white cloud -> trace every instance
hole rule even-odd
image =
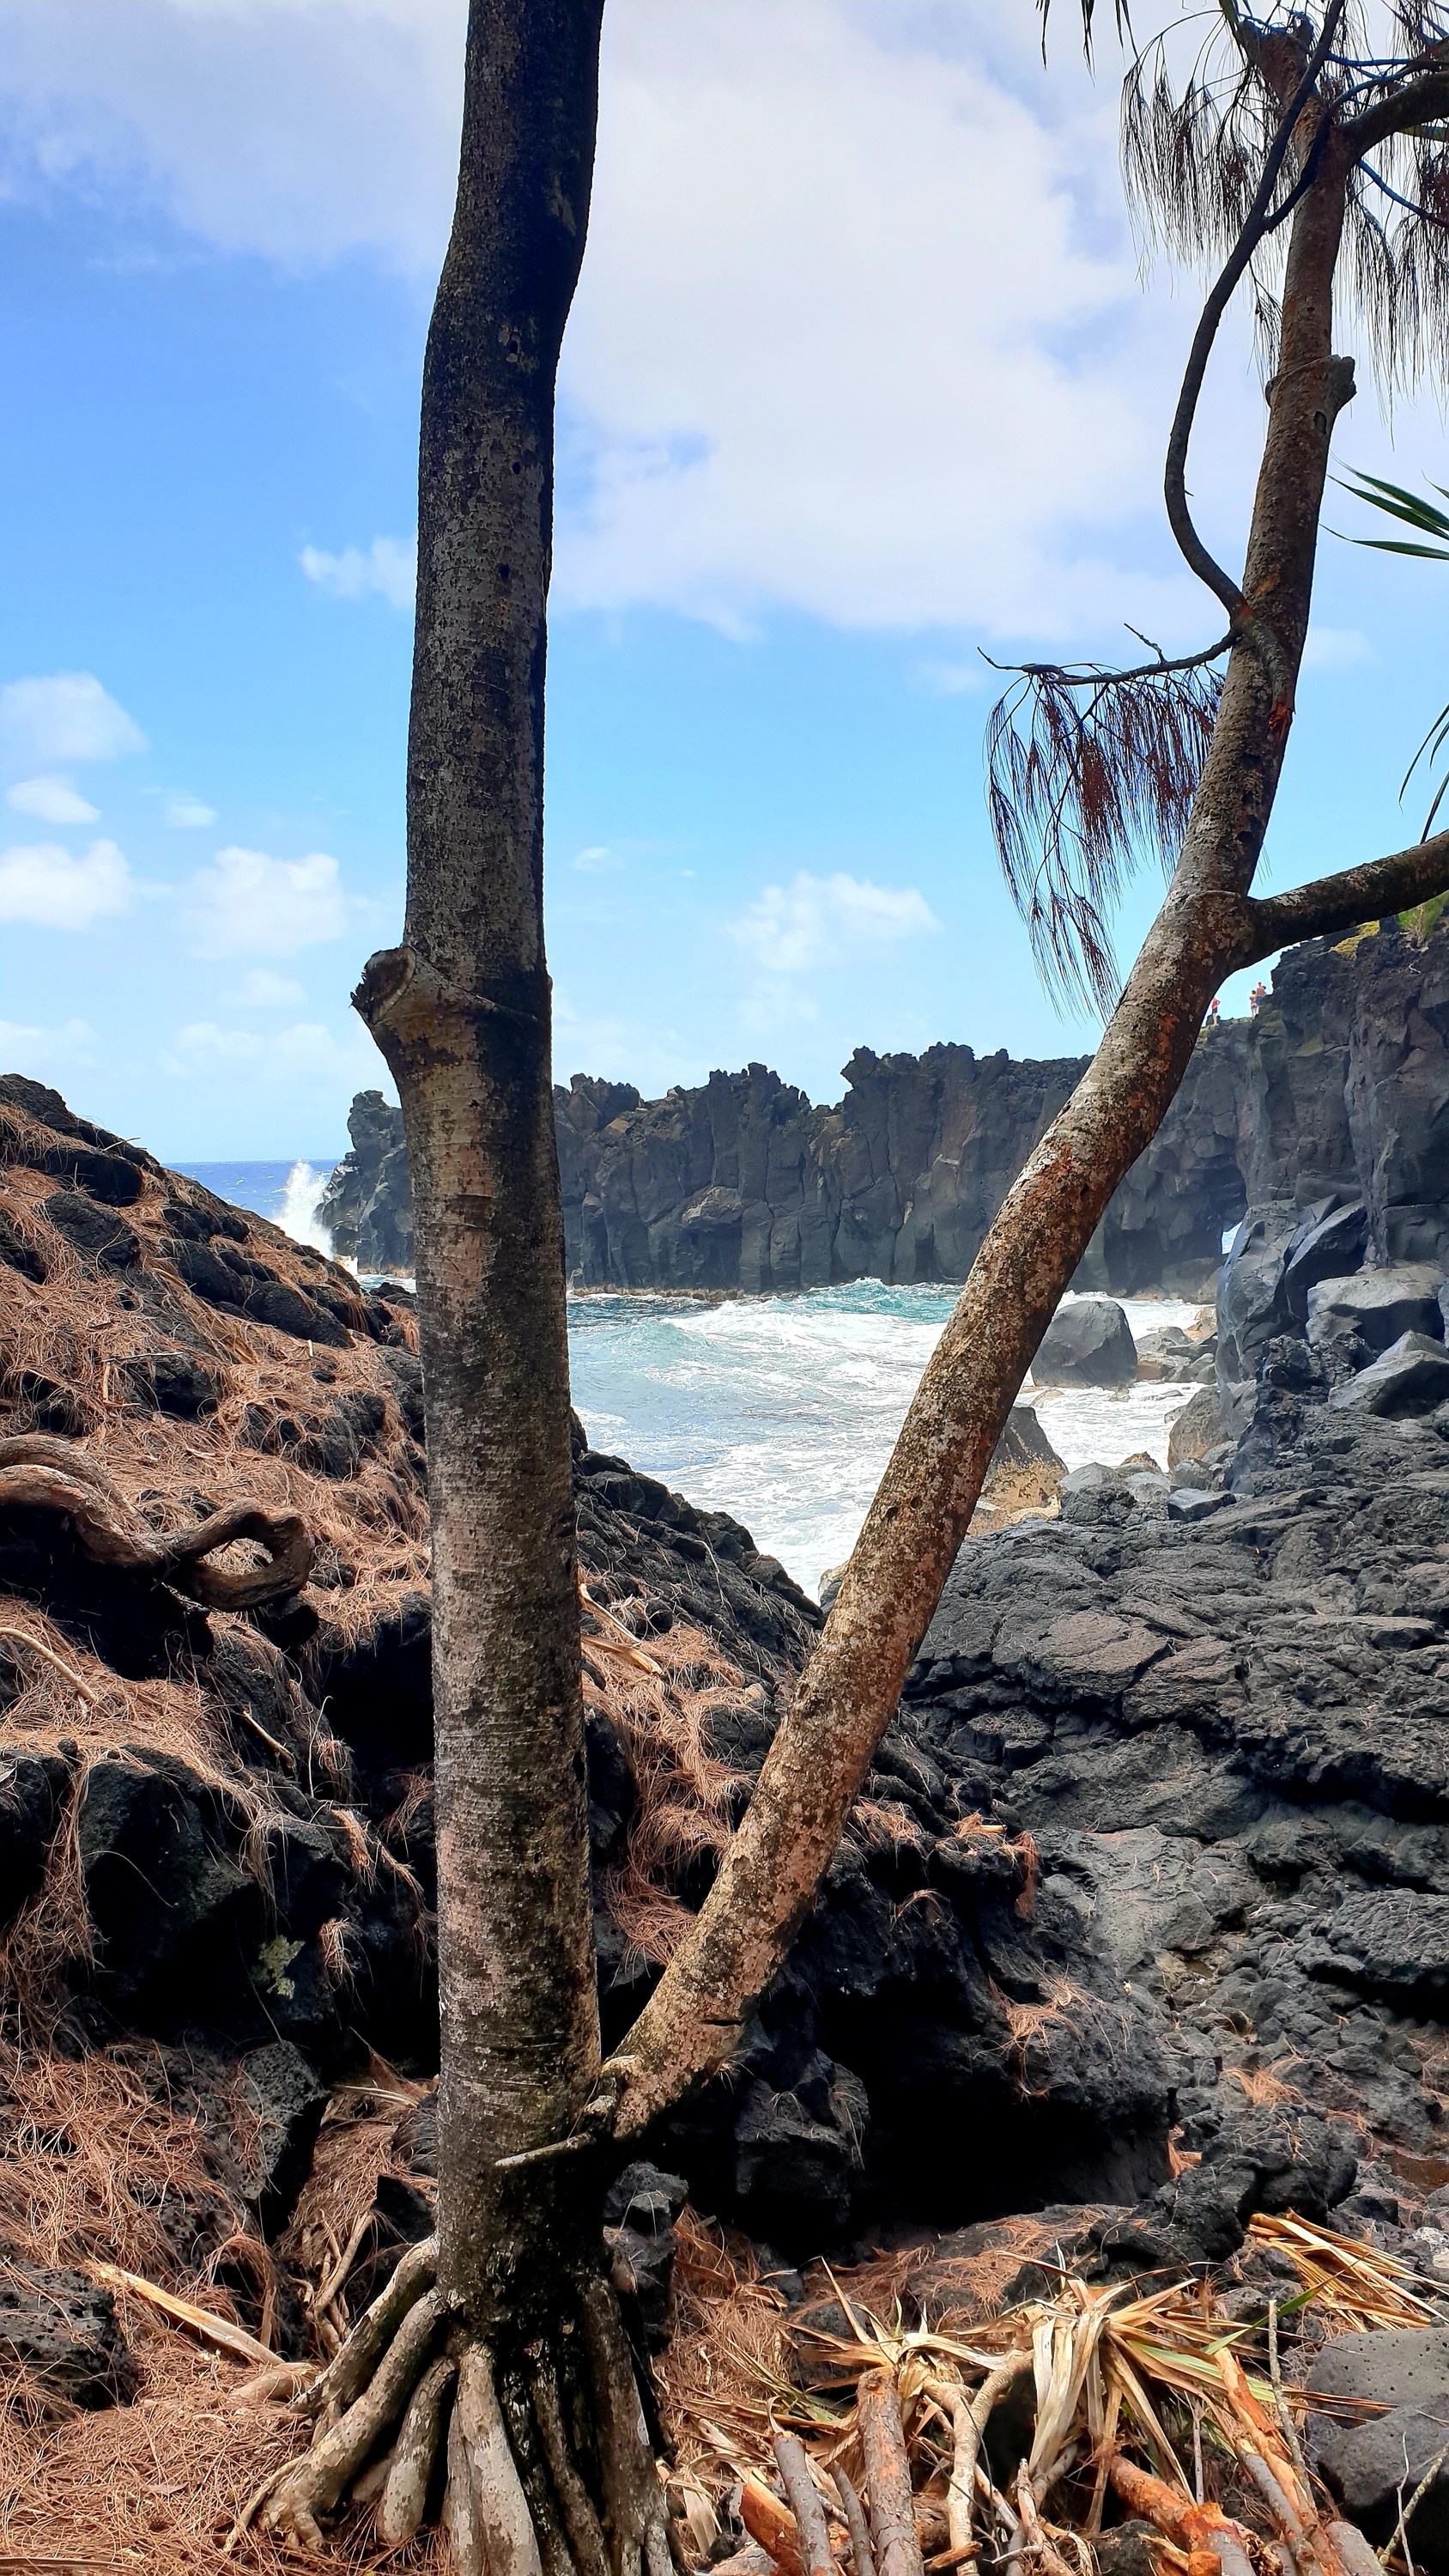
[[[572,863],[576,871],[587,873],[597,873],[622,868],[625,864],[624,859],[607,845],[592,845],[581,850]]]
[[[764,23],[758,0],[610,0],[605,26],[599,158],[584,279],[565,345],[556,605],[665,605],[742,632],[779,605],[852,626],[946,623],[1075,638],[1085,623],[1127,617],[1171,639],[1196,630],[1199,595],[1182,573],[1143,574],[1144,527],[1158,528],[1162,383],[1179,358],[1182,317],[1166,294],[1142,297],[1117,176],[1112,78],[1092,87],[1065,37],[1043,72],[1031,9],[984,10],[972,0],[794,0]],[[431,279],[452,210],[465,0],[129,0],[125,11],[82,0],[7,0],[0,107],[8,106],[11,192],[43,197],[61,187],[168,215],[214,248],[304,265],[360,253]],[[309,576],[339,597],[408,600],[409,549],[382,538],[304,557]],[[1206,414],[1194,481],[1201,503],[1237,481],[1236,450]],[[1262,417],[1246,382],[1234,416]]]
[[[953,5],[920,10],[792,0],[761,45],[758,0],[627,0],[606,18],[604,95],[589,252],[565,348],[566,474],[554,579],[556,602],[607,609],[664,604],[743,633],[777,605],[850,627],[973,624],[1068,631],[1084,617],[1155,617],[1171,632],[1192,614],[1189,584],[1130,577],[1107,557],[1120,544],[1137,553],[1158,467],[1160,403],[1144,399],[1144,362],[1174,343],[1177,316],[1142,296],[1116,174],[1110,83],[1093,93],[1062,45],[1047,79],[1032,62],[1033,15]]]
[[[216,247],[304,268],[361,250],[423,280],[436,271],[450,220],[456,167],[466,0],[127,0],[124,8],[82,0],[7,0],[0,98],[7,114],[9,192],[44,201],[59,185],[159,210]]]
[[[0,746],[18,764],[41,766],[108,759],[147,748],[145,738],[128,714],[91,673],[66,673],[17,679],[0,687]]]
[[[164,822],[171,829],[205,829],[217,821],[217,811],[183,790],[169,797],[164,806]]]
[[[323,1023],[296,1023],[266,1035],[204,1019],[183,1026],[158,1058],[161,1070],[173,1078],[225,1081],[244,1066],[247,1090],[284,1092],[290,1101],[307,1102],[341,1115],[356,1089],[380,1080],[380,1060],[362,1024],[350,1021],[340,1038]]]
[[[742,633],[779,607],[853,627],[945,627],[1112,650],[1102,629],[1127,618],[1168,642],[1206,640],[1208,603],[1165,548],[1160,513],[1161,439],[1197,292],[1175,299],[1167,270],[1142,294],[1117,170],[1113,57],[1090,82],[1065,31],[1044,70],[1028,0],[991,10],[972,0],[800,0],[766,14],[757,0],[611,0],[606,14],[598,169],[584,277],[565,345],[556,607],[665,606]],[[466,0],[7,0],[0,84],[0,188],[35,203],[65,190],[131,215],[169,218],[211,249],[305,267],[358,254],[430,282],[446,240],[454,171]],[[1194,492],[1209,542],[1239,552],[1262,411],[1235,317],[1213,370],[1193,457]],[[408,601],[410,549],[395,536],[305,552],[307,574],[333,596]]]
[[[416,541],[405,545],[387,536],[377,536],[366,550],[351,544],[335,555],[308,545],[301,552],[300,561],[306,577],[331,597],[348,601],[379,593],[398,609],[412,609],[416,587]]]
[[[5,1070],[26,1073],[34,1076],[63,1067],[87,1067],[96,1064],[99,1041],[96,1032],[83,1020],[75,1017],[60,1027],[31,1026],[0,1019],[0,1063]]]
[[[769,886],[731,927],[735,937],[770,977],[791,976],[871,954],[883,943],[893,944],[939,925],[917,888],[890,889],[839,872],[826,879],[800,870],[789,887]]]
[[[277,860],[266,854],[233,846],[219,851],[212,865],[197,872],[189,884],[187,908],[193,944],[199,954],[281,956],[340,937],[346,926],[346,908],[336,859],[316,852],[296,861]]]
[[[183,1027],[178,1033],[174,1043],[177,1056],[190,1061],[234,1062],[252,1059],[264,1052],[264,1040],[250,1031],[228,1031],[212,1022],[196,1022]]]
[[[285,977],[267,969],[251,969],[243,978],[239,986],[222,998],[228,1002],[245,1007],[283,1007],[299,1003],[305,999],[304,987],[293,978]]]
[[[49,775],[18,781],[6,791],[6,802],[13,809],[56,825],[88,823],[98,819],[98,809],[92,805],[63,777]]]
[[[0,919],[65,930],[85,930],[98,918],[124,910],[134,890],[127,862],[114,842],[100,839],[79,861],[58,844],[16,845],[0,851]]]
[[[1303,655],[1303,669],[1332,672],[1357,667],[1376,658],[1368,638],[1358,629],[1327,626],[1312,626],[1309,631]]]

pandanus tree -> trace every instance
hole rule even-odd
[[[797,1686],[714,1887],[619,2054],[601,2068],[590,1951],[579,1632],[569,1465],[564,1279],[541,903],[543,696],[555,371],[588,217],[602,0],[472,0],[458,205],[427,350],[422,413],[418,606],[409,766],[409,894],[403,945],[371,960],[356,998],[398,1081],[412,1166],[433,1535],[441,2020],[437,2240],[413,2251],[307,2395],[316,2436],[264,2507],[272,2529],[310,2546],[369,2460],[385,2459],[380,2536],[411,2538],[445,2465],[445,2518],[462,2575],[663,2576],[676,2540],[663,2508],[628,2340],[601,2262],[602,2167],[729,2058],[802,1919],[934,1609],[1015,1394],[1111,1193],[1163,1118],[1218,982],[1288,943],[1420,902],[1449,886],[1449,834],[1265,901],[1252,893],[1293,715],[1331,436],[1354,372],[1330,341],[1336,283],[1393,369],[1434,358],[1445,304],[1438,207],[1449,206],[1449,41],[1418,1],[1384,15],[1377,54],[1345,0],[1314,25],[1285,9],[1253,22],[1225,3],[1219,46],[1177,87],[1160,47],[1136,57],[1127,86],[1127,174],[1167,243],[1219,262],[1193,341],[1165,462],[1168,522],[1226,627],[1204,652],[1128,668],[1024,666],[994,722],[992,804],[1003,861],[1047,969],[1111,1005],[1098,1056],[1005,1199],[921,1384],[812,1660]],[[1189,439],[1207,364],[1229,300],[1250,281],[1274,345],[1265,438],[1240,580],[1216,564],[1193,522],[1185,483]],[[1155,846],[1172,868],[1165,901],[1115,1004],[1108,913],[1126,868]]]

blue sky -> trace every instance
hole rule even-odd
[[[1195,293],[1159,267],[1144,292],[1115,167],[1115,62],[1091,85],[1066,40],[1043,73],[1029,1],[610,0],[595,224],[565,362],[549,719],[548,874],[558,1073],[607,1072],[654,1092],[757,1057],[826,1099],[855,1045],[1074,1053],[1095,1034],[1045,1000],[990,852],[980,787],[991,652],[1118,651],[1126,618],[1177,647],[1213,626],[1160,530],[1159,459]],[[353,1089],[385,1077],[346,1000],[364,957],[398,930],[418,373],[449,205],[462,25],[459,0],[30,0],[9,0],[0,32],[0,317],[8,398],[0,413],[0,1057],[173,1158],[335,1154]],[[1395,800],[1403,765],[1448,687],[1442,576],[1326,540],[1312,653],[1271,846],[1276,885],[1400,845],[1419,825]],[[1263,408],[1245,336],[1226,338],[1193,459],[1197,504],[1222,553],[1238,551]],[[1447,479],[1438,410],[1402,405],[1392,443],[1367,380],[1338,434],[1338,458],[1414,481]],[[1124,909],[1124,951],[1151,909],[1146,879]]]

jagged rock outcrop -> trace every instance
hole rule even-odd
[[[938,1046],[918,1058],[857,1052],[844,1072],[849,1089],[836,1107],[817,1107],[758,1063],[646,1104],[632,1087],[577,1076],[555,1095],[570,1275],[578,1285],[703,1290],[792,1290],[869,1277],[905,1283],[962,1279],[1022,1160],[1083,1073],[1086,1058],[1017,1063],[1002,1053],[979,1060],[968,1046]],[[1245,1204],[1234,1155],[1240,1033],[1226,1028],[1196,1054],[1170,1121],[1114,1199],[1075,1284],[1126,1291],[1151,1284],[1200,1294],[1217,1269],[1222,1235]],[[331,1177],[320,1209],[338,1251],[369,1273],[411,1268],[411,1212],[400,1118],[375,1092],[358,1095],[349,1123],[353,1148]]]
[[[1086,1058],[1022,1062],[944,1044],[915,1057],[857,1051],[845,1068],[846,1093],[835,1107],[815,1106],[759,1063],[646,1103],[631,1086],[579,1076],[555,1094],[570,1273],[578,1285],[759,1292],[871,1277],[903,1283],[962,1279],[1017,1170],[1084,1070]],[[1209,1295],[1225,1231],[1242,1220],[1297,1243],[1297,1274],[1283,1289],[1285,1320],[1316,1281],[1372,1261],[1436,1260],[1449,1241],[1449,926],[1420,941],[1392,922],[1336,946],[1316,941],[1284,954],[1259,1017],[1205,1032],[1161,1132],[1117,1190],[1074,1284],[1121,1295],[1146,1288]],[[411,1267],[411,1219],[399,1114],[370,1092],[354,1102],[351,1152],[333,1175],[322,1208],[338,1249],[369,1272]]]

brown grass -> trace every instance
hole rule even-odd
[[[138,1203],[117,1213],[141,1238],[143,1272],[165,1292],[191,1338],[181,1345],[225,1373],[226,1388],[216,1414],[195,1424],[167,1419],[132,1402],[120,1365],[170,1341],[165,1316],[121,1304],[129,1274],[96,1275],[39,1214],[39,1203],[59,1185],[50,1177],[4,1158],[25,1132],[44,1136],[15,1112],[0,1113],[0,1209],[42,1249],[49,1271],[43,1286],[0,1264],[0,1391],[24,1418],[18,1383],[29,1374],[59,1386],[93,1427],[84,1437],[85,1453],[101,1462],[151,1526],[161,1530],[194,1522],[198,1491],[216,1500],[251,1498],[270,1511],[302,1511],[322,1550],[330,1548],[356,1579],[326,1595],[327,1617],[350,1638],[396,1604],[397,1587],[427,1587],[427,1504],[405,1461],[408,1437],[379,1347],[360,1335],[347,1350],[317,1347],[216,1309],[188,1290],[163,1252],[162,1204],[192,1190],[179,1176],[148,1180]],[[330,1400],[361,1388],[382,1396],[386,1408],[384,1434],[351,1478],[333,1479],[250,1445],[246,1433],[248,1408],[298,1422],[321,1419]],[[318,1274],[316,1263],[265,1220],[249,1219],[255,1238],[249,1249],[304,1293]],[[394,1311],[406,1345],[416,1348],[413,1319]],[[240,1543],[234,1562],[251,1562],[250,1543]],[[314,1366],[332,1372],[326,1384],[312,1377]]]
[[[720,1855],[729,1839],[731,1804],[743,1776],[709,1751],[710,1721],[751,1687],[745,1675],[701,1628],[679,1621],[664,1636],[638,1641],[595,1599],[586,1595],[586,1611],[598,1630],[583,1639],[585,1701],[609,1717],[629,1757],[639,1795],[623,1858],[604,1878],[603,1901],[627,1940],[626,1963],[661,1963],[672,1954],[692,1918],[671,1880],[703,1855]]]
[[[235,2233],[246,2215],[219,2175],[215,2156],[196,2118],[173,2105],[161,2055],[139,2042],[101,2055],[10,2054],[0,2064],[0,2239],[21,2245],[35,2262],[48,2267],[83,2269],[93,2261],[109,2262],[190,2297],[197,2277],[183,2266],[164,2220],[168,2201],[182,2204],[201,2226],[211,2214],[214,2236]]]
[[[135,2404],[74,2417],[39,2431],[0,2417],[0,2551],[78,2561],[81,2557],[146,2576],[213,2576],[225,2563],[257,2576],[293,2576],[306,2561],[251,2529],[223,2559],[240,2511],[265,2477],[300,2445],[300,2430],[279,2408],[232,2409],[226,2399],[247,2375],[246,2367],[200,2350],[150,2317],[139,2301],[124,2302],[126,2330],[141,2363],[142,2387]],[[344,2570],[377,2566],[378,2555],[366,2517],[339,2532],[333,2564]],[[439,2566],[439,2538],[431,2532],[412,2548],[387,2556],[388,2571]]]

